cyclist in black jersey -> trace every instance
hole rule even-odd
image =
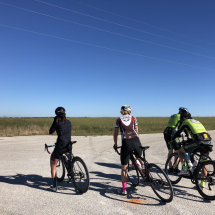
[[[135,117],[130,115],[132,109],[129,105],[125,105],[121,107],[121,111],[120,112],[122,115],[122,117],[118,118],[115,123],[114,138],[114,145],[115,149],[117,146],[117,142],[118,132],[120,128],[122,140],[121,155],[121,170],[122,188],[118,189],[118,193],[125,195],[127,194],[126,188],[127,184],[127,173],[126,171],[128,164],[130,153],[135,150],[135,153],[141,156],[142,152],[143,151],[139,148],[141,145],[140,141],[138,137],[138,125],[137,121]]]
[[[51,134],[55,132],[56,130],[57,134],[57,142],[55,143],[55,147],[51,155],[50,163],[51,165],[51,174],[53,181],[53,185],[49,186],[51,190],[56,192],[57,190],[57,185],[56,168],[58,161],[62,155],[68,151],[69,143],[71,140],[71,132],[72,126],[70,121],[66,119],[65,109],[62,107],[57,107],[55,111],[56,116],[54,117],[54,121],[51,127],[50,126],[49,134]]]

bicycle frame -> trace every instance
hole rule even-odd
[[[145,182],[146,178],[148,181],[150,180],[148,168],[148,163],[145,158],[145,150],[143,150],[143,158],[139,156],[132,153],[130,153],[130,157],[132,161],[133,165],[135,165],[135,166]],[[136,163],[135,162],[135,161],[134,154],[136,158],[140,159],[144,162],[145,170],[145,174],[142,174],[144,173],[140,170],[139,169]]]
[[[134,154],[135,153],[130,153],[130,157],[132,161],[133,165],[135,165],[135,166],[145,182],[146,178],[148,182],[149,181],[150,181],[149,173],[148,169],[148,165],[149,165],[146,159],[145,158],[145,150],[149,148],[150,147],[140,147],[142,150],[143,154],[143,158],[139,156]],[[134,156],[139,159],[140,159],[144,162],[145,170],[145,174],[143,174],[143,172],[139,170],[138,166],[136,165]],[[122,148],[120,147],[122,146],[118,147],[114,150],[119,154],[120,156],[120,154],[117,149],[120,148]]]
[[[193,172],[192,173],[191,169],[188,170],[190,174],[189,176],[183,175],[181,177],[189,179],[193,182],[191,183],[194,183],[196,178],[197,178],[197,173],[196,171],[203,161],[202,162],[202,158],[206,156],[207,157],[209,156],[204,154],[206,152],[192,152],[193,154],[198,156],[199,157],[197,166],[195,168]]]

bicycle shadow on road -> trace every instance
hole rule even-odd
[[[175,197],[177,197],[182,199],[186,199],[192,201],[199,202],[210,203],[210,201],[203,198],[198,192],[195,186],[191,187],[187,187],[179,185],[173,185],[174,198]],[[199,195],[196,195],[189,193],[189,189],[192,190],[196,190],[196,193]]]
[[[48,191],[52,192],[53,191],[49,190],[49,187],[52,183],[52,178],[44,177],[39,175],[31,174],[27,175],[21,174],[15,174],[17,175],[1,176],[0,177],[0,183],[5,183],[15,185],[21,185],[36,189],[45,190],[43,191]],[[78,195],[81,193],[78,193],[73,185],[61,182],[62,183],[58,183],[58,191],[57,193],[73,195]]]
[[[95,162],[95,164],[102,166],[104,166],[110,168],[121,169],[121,165],[119,164],[111,163],[107,163]]]
[[[114,200],[121,202],[127,203],[131,203],[139,205],[153,205],[151,206],[165,205],[166,203],[157,198],[152,197],[144,194],[140,194],[137,192],[140,186],[137,188],[133,186],[128,186],[127,189],[127,197],[119,195],[117,191],[118,187],[112,186],[112,184],[116,182],[116,181],[121,182],[121,175],[117,174],[108,174],[101,172],[97,171],[93,171],[89,174],[94,174],[95,178],[91,178],[90,187],[89,189],[100,193],[101,196]],[[153,204],[149,202],[150,198],[151,200],[155,200],[159,203]],[[129,200],[141,200],[137,202],[139,203],[132,202]],[[97,183],[96,180],[100,180]]]

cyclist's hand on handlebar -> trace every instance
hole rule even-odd
[[[117,151],[117,147],[114,143],[113,149],[116,151]]]

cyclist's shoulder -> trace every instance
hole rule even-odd
[[[65,119],[66,123],[71,124],[71,121],[67,119],[66,120]]]
[[[188,119],[184,120],[185,121],[181,124],[184,125],[188,125],[193,126],[197,124],[203,124],[199,121],[194,119]]]
[[[180,119],[180,114],[174,114],[169,117],[171,118],[176,118]]]

